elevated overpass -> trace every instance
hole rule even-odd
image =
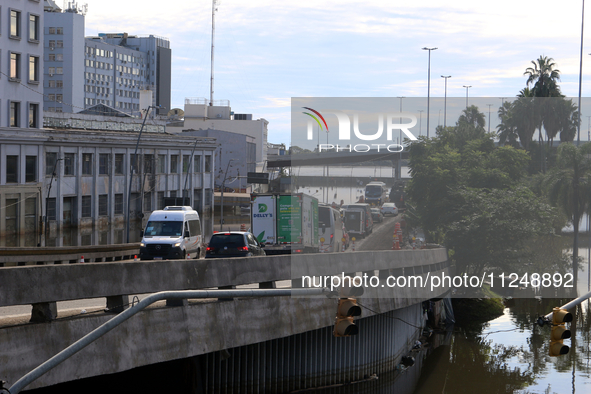
[[[76,380],[127,371],[140,367],[181,360],[206,392],[219,392],[222,386],[230,392],[280,392],[316,387],[331,383],[361,380],[364,376],[392,370],[418,337],[423,321],[422,301],[444,296],[448,289],[395,289],[386,287],[369,288],[359,302],[363,307],[363,317],[357,321],[361,334],[348,338],[333,338],[332,333],[337,301],[323,297],[300,298],[284,297],[248,299],[164,302],[141,312],[32,383],[27,389],[43,387]],[[129,307],[134,295],[170,290],[223,289],[244,286],[266,288],[293,284],[300,287],[303,275],[340,275],[344,273],[375,275],[382,285],[388,276],[414,276],[423,278],[440,273],[449,273],[446,249],[359,252],[254,258],[138,262],[102,262],[79,264],[9,267],[0,268],[0,307],[19,305],[35,305],[38,310],[48,310],[58,301],[106,297],[111,306]],[[17,324],[4,322],[0,329],[0,379],[8,382],[8,387],[22,376],[111,318],[113,314],[100,312],[95,314],[78,314],[37,323]]]

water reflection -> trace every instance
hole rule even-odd
[[[473,327],[469,330],[456,328],[451,346],[438,348],[426,361],[415,393],[472,393],[477,389],[480,394],[497,393],[543,393],[588,392],[589,379],[591,373],[589,345],[591,338],[591,307],[588,301],[576,308],[576,316],[571,326],[572,340],[565,340],[565,344],[571,344],[571,350],[567,355],[557,358],[548,356],[550,326],[541,328],[534,324],[537,317],[548,313],[553,307],[562,305],[571,299],[525,299],[513,300],[502,316],[477,328]]]

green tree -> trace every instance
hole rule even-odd
[[[573,269],[574,283],[576,284],[578,273],[578,241],[580,220],[585,212],[590,213],[591,189],[591,143],[587,143],[579,147],[577,147],[572,144],[562,144],[558,149],[558,155],[556,164],[547,175],[545,180],[549,201],[555,206],[559,207],[569,219],[572,223],[574,231],[573,250]]]
[[[529,158],[526,152],[509,146],[497,147],[494,143],[494,134],[486,133],[478,115],[472,108],[467,108],[454,127],[440,128],[436,137],[431,139],[423,138],[410,146],[409,162],[412,178],[406,189],[410,203],[409,222],[422,227],[430,241],[444,244],[453,251],[453,259],[459,271],[477,274],[488,268],[510,266],[517,266],[518,258],[523,257],[522,246],[526,240],[551,228],[554,211],[530,191],[519,185],[525,176]]]
[[[534,67],[528,67],[523,74],[528,76],[526,83],[528,87],[533,84],[532,92],[534,97],[562,97],[559,87],[557,83],[560,79],[560,71],[555,68],[554,59],[545,56],[541,56],[535,61],[531,61]]]

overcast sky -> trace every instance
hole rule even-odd
[[[427,97],[428,52],[422,47],[438,47],[431,54],[431,97],[444,97],[444,80],[440,75],[449,75],[447,97],[466,97],[465,85],[471,85],[469,97],[514,97],[525,85],[524,70],[541,55],[552,57],[561,73],[561,89],[568,96],[578,96],[579,60],[581,25],[581,1],[552,2],[545,0],[531,1],[499,0],[495,2],[418,0],[402,2],[372,0],[358,1],[325,1],[220,0],[216,15],[214,100],[229,100],[234,113],[252,113],[254,118],[266,118],[269,122],[269,142],[290,143],[290,97]],[[128,0],[87,0],[86,35],[95,35],[100,32],[127,32],[131,34],[152,34],[169,38],[172,50],[172,107],[182,109],[185,97],[209,97],[211,28],[211,0],[184,1]],[[585,35],[582,94],[587,97],[591,92],[591,27],[588,19]],[[492,103],[497,107],[502,101],[498,99]]]

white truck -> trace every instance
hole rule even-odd
[[[302,193],[289,194],[285,193],[267,193],[265,194],[252,194],[251,199],[251,231],[260,243],[265,244],[265,251],[267,255],[276,254],[305,253],[319,252],[318,219],[318,199]]]

